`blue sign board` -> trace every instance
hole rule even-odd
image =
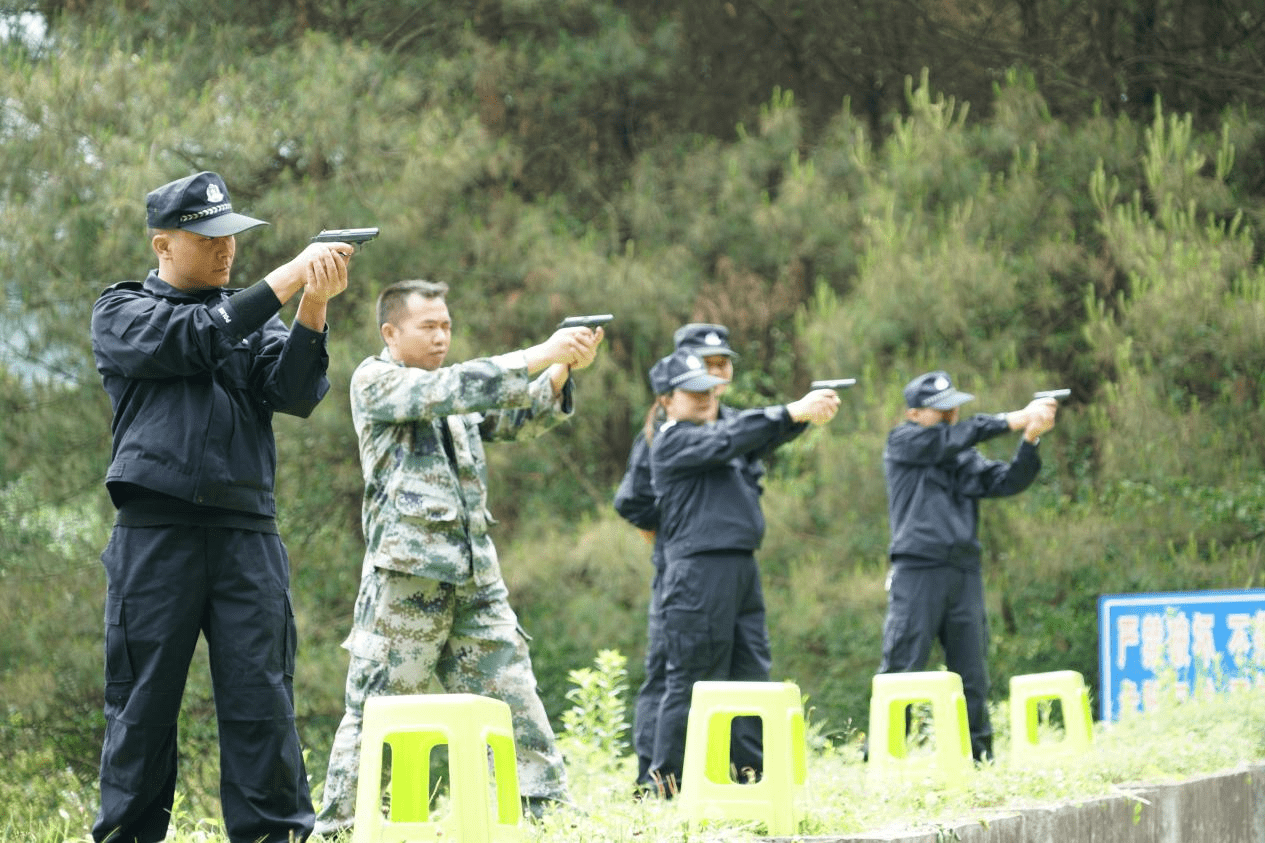
[[[1238,590],[1105,595],[1098,600],[1101,720],[1117,720],[1122,712],[1145,710],[1159,702],[1159,695],[1172,693],[1181,698],[1194,694],[1265,685],[1265,590]]]

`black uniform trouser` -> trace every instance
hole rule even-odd
[[[944,650],[946,667],[961,676],[966,704],[973,755],[977,760],[992,754],[992,729],[987,707],[989,679],[986,661],[988,634],[981,571],[977,567],[965,569],[950,565],[920,568],[896,563],[891,569],[887,614],[883,634],[883,657],[878,673],[912,672],[925,669],[933,641],[939,640]]]
[[[671,778],[679,785],[684,756],[686,729],[693,685],[697,681],[768,681],[771,661],[764,602],[757,563],[751,552],[708,552],[668,560],[664,576],[662,599],[663,634],[666,641],[665,685],[657,719],[652,771],[666,782]],[[731,762],[740,770],[747,768],[762,774],[762,731],[759,717],[734,717],[731,738]]]
[[[656,566],[651,584],[651,593],[648,613],[646,647],[644,665],[645,677],[637,692],[634,705],[633,748],[638,760],[637,785],[648,785],[653,782],[649,773],[652,762],[658,713],[666,683],[667,652],[661,613],[663,568]]]
[[[188,669],[200,633],[206,636],[220,742],[220,793],[226,833],[232,842],[301,840],[311,833],[314,817],[294,717],[292,682],[296,647],[295,625],[290,603],[288,559],[278,535],[213,527],[115,527],[102,559],[107,575],[105,647],[105,733],[100,772],[101,806],[93,831],[95,840],[156,842],[166,835],[177,775],[177,720]]]

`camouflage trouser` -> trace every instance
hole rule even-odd
[[[366,698],[376,695],[426,693],[434,675],[447,693],[472,693],[504,700],[512,711],[520,795],[566,800],[568,796],[562,758],[537,690],[528,650],[502,581],[486,587],[458,586],[376,567],[362,578],[351,633],[344,643],[351,655],[346,687],[345,712],[333,743],[316,831],[324,834],[353,825],[363,710]]]

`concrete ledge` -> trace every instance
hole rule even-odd
[[[1121,793],[1064,804],[983,813],[975,820],[957,820],[922,828],[843,836],[793,838],[797,841],[824,843],[943,843],[948,840],[963,843],[1037,843],[1047,841],[1091,841],[1095,843],[1265,843],[1265,763],[1169,784],[1123,786]]]

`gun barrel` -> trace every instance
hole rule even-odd
[[[594,328],[604,325],[614,319],[613,314],[594,314],[596,315],[576,316],[569,316],[560,321],[557,327],[560,328],[583,327]]]
[[[819,389],[841,389],[853,386],[857,383],[855,378],[847,378],[843,379],[817,380],[811,381],[810,388],[814,390]]]
[[[1070,396],[1072,390],[1065,388],[1058,389],[1039,391],[1032,393],[1035,399],[1047,398],[1062,399]]]

